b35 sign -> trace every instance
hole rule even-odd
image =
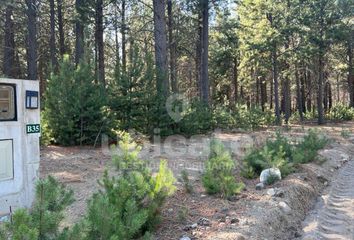
[[[40,124],[30,124],[26,125],[26,132],[27,134],[40,133]]]

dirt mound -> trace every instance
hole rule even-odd
[[[315,204],[317,197],[320,193],[336,175],[336,170],[349,160],[352,145],[346,145],[335,143],[319,153],[321,157],[328,160],[321,164],[317,163],[306,164],[301,167],[300,172],[291,175],[285,180],[274,185],[275,195],[256,201],[251,201],[247,203],[240,202],[239,204],[246,204],[249,208],[246,215],[240,220],[241,224],[237,226],[220,229],[215,233],[208,236],[208,240],[217,239],[268,239],[287,240],[301,237],[302,222]],[[267,195],[269,189],[264,189],[262,195]]]

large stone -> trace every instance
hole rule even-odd
[[[283,179],[281,177],[281,173],[279,169],[277,168],[268,168],[270,169],[266,169],[261,172],[260,177],[260,182],[266,184],[269,178],[273,177],[274,176],[278,178],[278,180],[279,180]]]

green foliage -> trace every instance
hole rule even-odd
[[[154,75],[153,56],[148,53],[143,56],[136,44],[134,44],[130,50],[129,55],[130,59],[125,72],[121,67],[119,62],[115,68],[114,81],[109,85],[108,90],[109,104],[111,111],[112,127],[116,128],[118,126],[123,130],[134,129],[143,133],[151,133],[155,123],[154,118],[156,117],[154,112],[157,102],[155,90],[153,88],[154,84]]]
[[[36,240],[63,239],[67,240],[70,238],[59,238],[64,235],[59,230],[59,226],[64,217],[63,211],[74,201],[72,191],[67,189],[53,178],[49,176],[48,178],[38,181],[36,188],[36,193],[34,206],[30,212],[24,209],[20,209],[15,212],[12,217],[13,219],[12,223],[7,223],[5,226],[5,231],[11,239],[20,240]]]
[[[88,209],[88,213],[86,218],[88,225],[88,233],[89,239],[122,239],[127,240],[146,235],[155,226],[159,219],[159,213],[160,209],[167,197],[173,193],[175,189],[174,184],[175,180],[172,173],[167,167],[167,161],[161,161],[159,170],[154,178],[151,172],[138,157],[139,149],[127,133],[122,133],[122,139],[119,143],[120,149],[120,153],[113,157],[113,162],[118,172],[118,176],[114,177],[110,177],[106,171],[101,182],[103,190],[95,194],[89,202]]]
[[[243,161],[242,176],[249,178],[253,178],[261,173],[263,169],[272,168],[276,168],[280,169],[282,176],[286,176],[294,171],[294,165],[301,163],[306,163],[312,161],[316,158],[318,150],[324,148],[328,142],[327,138],[319,137],[317,132],[310,129],[308,133],[300,143],[296,144],[290,144],[288,140],[278,132],[277,132],[275,140],[268,139],[263,147],[259,149],[253,149],[246,155]]]
[[[102,86],[95,83],[95,76],[91,65],[83,61],[76,67],[66,56],[60,66],[60,71],[56,74],[52,73],[47,85],[44,115],[46,126],[50,126],[50,131],[53,138],[56,143],[64,145],[87,144],[92,144],[100,132],[105,129],[105,120],[103,90]]]
[[[341,135],[342,137],[347,139],[348,138],[350,137],[351,133],[350,131],[343,128],[341,131]]]
[[[354,109],[343,104],[338,104],[334,106],[333,106],[328,113],[327,116],[330,120],[339,121],[346,121],[353,120],[354,118]]]
[[[316,158],[318,150],[323,149],[328,143],[328,139],[324,137],[320,137],[318,133],[314,130],[309,129],[308,133],[300,143],[296,145],[294,150],[293,153],[293,159],[294,163],[307,163],[312,161]]]
[[[212,113],[209,107],[205,106],[202,102],[195,100],[191,102],[190,110],[189,108],[186,114],[186,115],[179,124],[180,130],[181,132],[186,134],[189,135],[204,133],[212,129],[211,121],[212,119]]]
[[[192,193],[193,191],[193,187],[191,183],[190,182],[189,176],[187,171],[185,170],[184,169],[181,173],[181,177],[184,188],[187,193]]]
[[[265,145],[260,149],[256,149],[252,150],[248,153],[244,159],[244,166],[242,171],[244,176],[253,177],[260,174],[262,170],[269,168],[279,168],[283,176],[285,176],[292,172],[293,168],[291,162],[292,147],[289,143],[287,139],[278,132],[277,131],[275,140],[268,139]]]
[[[237,183],[234,176],[233,171],[235,167],[235,163],[232,159],[229,152],[227,151],[222,143],[214,139],[210,145],[210,154],[208,159],[206,163],[206,168],[202,178],[203,185],[208,193],[211,194],[221,193],[225,197],[229,197],[233,195],[238,194],[244,187],[244,183]]]
[[[47,117],[44,115],[48,112],[44,111],[41,114],[41,133],[40,142],[41,146],[46,146],[55,141],[53,140],[51,129],[47,120]]]
[[[265,111],[262,111],[261,108],[252,106],[253,107],[248,108],[246,105],[238,104],[234,112],[234,116],[236,124],[236,127],[248,130],[254,130],[261,127],[262,126],[268,126],[274,124],[275,120],[274,114],[269,110],[265,109]]]
[[[266,181],[266,185],[271,185],[280,180],[279,178],[280,177],[274,174],[270,174]]]

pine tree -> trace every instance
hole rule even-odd
[[[113,163],[118,173],[116,177],[109,176],[107,170],[101,182],[103,190],[94,195],[89,202],[87,218],[89,232],[88,233],[89,239],[106,239],[129,240],[147,234],[155,225],[159,217],[159,211],[167,196],[173,193],[175,189],[173,185],[175,181],[171,172],[167,167],[166,162],[161,162],[159,171],[154,178],[151,172],[145,165],[146,163],[138,157],[140,149],[135,145],[128,133],[122,133],[122,139],[119,143],[120,153],[113,157]]]
[[[56,143],[64,145],[83,144],[92,144],[100,133],[105,130],[105,125],[103,109],[104,103],[102,86],[95,83],[94,74],[91,65],[83,62],[76,67],[70,61],[66,55],[60,66],[60,71],[56,74],[52,74],[48,84],[46,95],[44,119],[51,128],[52,133]]]

